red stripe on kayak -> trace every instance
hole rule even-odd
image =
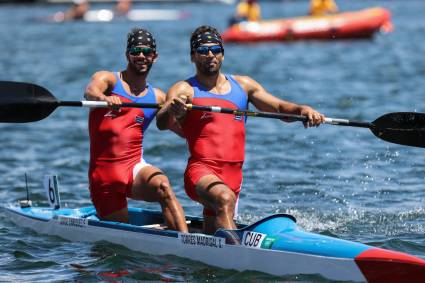
[[[425,260],[420,258],[403,253],[378,248],[375,248],[364,251],[355,258],[356,263],[369,283],[393,283],[398,282],[421,283],[425,282]]]

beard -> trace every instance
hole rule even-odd
[[[213,76],[219,74],[221,67],[222,63],[221,61],[217,61],[217,63],[212,65],[206,62],[197,62],[196,65],[198,71],[204,75],[209,76]]]
[[[146,68],[144,67],[141,68],[136,64],[132,62],[129,62],[128,67],[131,71],[139,75],[147,75],[149,72],[153,64],[154,63],[146,63]]]

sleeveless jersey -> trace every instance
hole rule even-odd
[[[89,118],[90,152],[90,159],[89,178],[91,182],[91,186],[102,183],[107,184],[125,184],[131,183],[132,171],[134,166],[143,160],[143,138],[146,130],[156,114],[157,109],[122,108],[118,111],[111,110],[110,108],[95,108],[90,111]],[[121,81],[116,73],[117,82],[110,94],[120,97],[122,102],[149,103],[156,103],[156,99],[153,87],[149,84],[147,84],[148,91],[144,97],[135,97],[128,94],[124,89]]]
[[[182,126],[184,135],[187,140],[191,157],[197,159],[205,159],[230,162],[240,162],[244,160],[245,142],[245,118],[241,116],[236,116],[227,114],[206,112],[191,110],[187,114]],[[193,77],[188,80],[194,90],[194,94],[192,103],[195,105],[204,105],[217,106],[235,109],[248,109],[248,96],[236,80],[231,75],[226,75],[226,78],[229,82],[231,86],[230,92],[223,94],[216,94],[209,92]]]

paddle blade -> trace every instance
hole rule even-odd
[[[396,112],[387,114],[380,117],[374,121],[372,123],[371,131],[378,137],[386,141],[398,144],[425,148],[425,113],[407,112]]]
[[[0,81],[0,122],[13,123],[21,123],[37,121],[45,118],[53,112],[58,105],[58,101],[56,99],[49,91],[42,87],[34,84],[29,83],[5,81]]]

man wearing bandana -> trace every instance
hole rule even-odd
[[[169,90],[166,103],[157,116],[157,125],[159,129],[170,129],[186,139],[188,144],[190,155],[184,178],[186,192],[190,198],[202,204],[204,208],[204,232],[213,233],[219,228],[236,229],[234,219],[237,207],[237,202],[242,182],[242,166],[244,161],[245,131],[245,119],[239,116],[188,110],[186,104],[217,106],[235,109],[248,109],[248,103],[252,103],[256,108],[262,111],[276,112],[303,115],[309,118],[304,127],[317,126],[323,122],[325,117],[321,114],[308,106],[296,104],[282,100],[270,94],[257,82],[248,76],[230,75],[221,73],[221,67],[224,57],[224,50],[221,36],[215,28],[208,26],[200,26],[193,32],[190,41],[190,52],[191,60],[195,65],[197,74],[186,80],[177,82]]]
[[[90,110],[89,119],[90,151],[89,179],[91,199],[100,218],[111,221],[129,222],[127,202],[127,197],[136,200],[142,200],[150,202],[160,202],[165,222],[169,229],[187,232],[187,227],[183,210],[172,190],[168,179],[160,169],[146,162],[143,157],[143,138],[150,123],[156,115],[157,110],[134,108],[120,108],[121,103],[163,103],[165,99],[165,93],[147,82],[147,77],[152,66],[158,57],[155,40],[152,34],[145,29],[135,28],[128,35],[126,52],[127,66],[125,70],[117,72],[103,71],[96,72],[87,86],[84,95],[87,100],[106,101],[111,108],[98,108]]]

